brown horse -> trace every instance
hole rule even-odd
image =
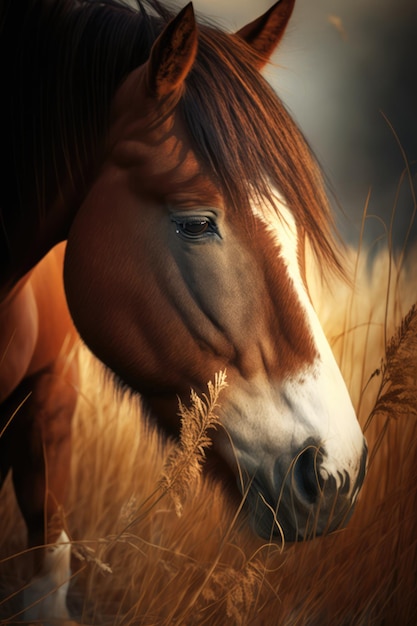
[[[217,371],[227,369],[229,386],[222,396],[221,427],[213,435],[215,451],[239,478],[254,530],[265,538],[306,539],[338,528],[348,520],[365,474],[366,446],[342,378],[311,304],[305,279],[304,249],[307,239],[322,263],[341,271],[332,236],[331,220],[317,167],[299,130],[260,72],[281,39],[295,1],[282,0],[259,18],[232,36],[204,23],[197,27],[191,3],[174,18],[159,2],[138,0],[138,12],[114,0],[27,0],[19,3],[3,0],[0,13],[2,78],[5,94],[0,122],[5,165],[2,172],[0,233],[2,313],[4,423],[10,421],[1,440],[2,468],[12,467],[17,496],[27,523],[31,545],[58,541],[48,522],[64,496],[68,462],[69,424],[74,405],[74,387],[62,376],[62,338],[71,330],[60,285],[50,278],[50,260],[32,270],[55,244],[67,239],[64,275],[66,299],[77,329],[91,350],[129,387],[139,392],[166,431],[178,434],[177,399],[188,401],[190,386],[201,393]],[[66,581],[69,549],[62,534],[56,552],[48,553],[26,599]],[[65,593],[26,612],[32,618],[46,613],[65,614]],[[63,552],[65,577],[57,576],[57,557]]]

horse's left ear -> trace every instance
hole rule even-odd
[[[180,13],[170,21],[153,45],[147,65],[147,82],[151,95],[160,98],[167,96],[176,91],[182,84],[191,69],[197,53],[197,27],[192,4],[191,2],[180,11]]]
[[[259,55],[261,60],[259,70],[266,63],[280,42],[292,13],[295,4],[295,0],[279,0],[263,15],[239,30],[236,34],[247,42]]]

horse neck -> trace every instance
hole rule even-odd
[[[2,91],[0,123],[0,155],[3,168],[0,196],[0,288],[14,283],[33,266],[59,241],[65,239],[76,212],[91,182],[103,154],[109,109],[113,94],[126,74],[145,60],[150,46],[141,30],[141,16],[111,3],[85,4],[68,0],[34,0],[22,3],[28,8],[22,17],[22,4],[6,0],[0,11],[0,74],[2,78]]]

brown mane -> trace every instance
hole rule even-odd
[[[156,0],[137,0],[137,11],[118,1],[66,0],[62,1],[28,0],[18,5],[7,0],[0,11],[1,48],[0,61],[5,97],[2,103],[1,148],[6,166],[0,201],[0,244],[3,268],[14,264],[9,244],[10,233],[24,229],[33,236],[58,195],[73,195],[75,204],[81,201],[101,161],[104,148],[110,103],[118,86],[128,73],[147,59],[152,43],[172,14]],[[212,26],[201,24],[197,61],[188,79],[181,107],[195,150],[202,163],[215,178],[229,202],[236,210],[253,200],[266,199],[272,201],[271,185],[281,193],[294,215],[301,233],[309,238],[316,253],[334,268],[341,269],[333,241],[331,217],[319,170],[304,138],[280,100],[255,68],[257,56],[238,36],[232,37]]]

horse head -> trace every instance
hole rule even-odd
[[[162,424],[171,432],[178,432],[177,398],[188,399],[190,387],[201,392],[219,370],[227,369],[228,386],[221,396],[220,420],[222,427],[214,435],[214,448],[241,480],[255,530],[262,536],[281,535],[290,541],[321,534],[343,525],[349,516],[365,474],[366,446],[344,382],[310,300],[304,276],[304,237],[315,237],[323,217],[308,218],[298,205],[315,203],[314,185],[307,201],[296,183],[295,172],[306,189],[317,178],[305,151],[297,162],[298,145],[306,149],[280,103],[267,89],[259,71],[281,38],[294,5],[291,0],[281,0],[269,12],[234,35],[221,35],[212,46],[213,32],[209,27],[197,28],[191,4],[162,28],[145,63],[131,72],[120,86],[113,101],[105,155],[101,168],[74,220],[69,234],[65,266],[65,283],[69,307],[79,331],[89,347],[124,382],[141,393]],[[213,127],[204,122],[204,106],[211,107],[210,97],[200,103],[205,86],[198,69],[211,63],[224,69],[212,94],[213,104],[221,90],[225,94]],[[249,102],[266,111],[258,86],[266,93],[281,117],[272,130],[249,109]],[[220,151],[235,150],[242,162],[248,158],[248,174],[231,161],[216,163]],[[271,186],[266,198],[252,192],[257,183],[256,166]],[[294,164],[274,155],[266,139],[291,154]],[[243,57],[251,81],[235,66]],[[232,87],[239,84],[249,100],[239,99]],[[266,165],[257,156],[263,145]]]

